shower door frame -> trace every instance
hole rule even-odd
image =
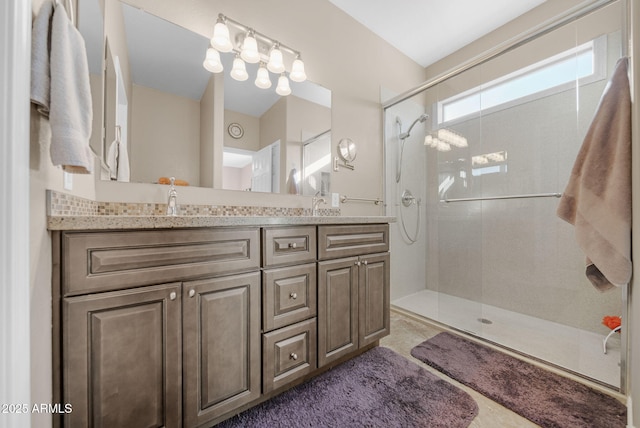
[[[427,81],[416,87],[394,97],[382,103],[382,113],[383,135],[387,135],[387,126],[385,118],[388,109],[462,73],[501,55],[526,44],[540,37],[575,21],[618,1],[622,4],[625,11],[626,17],[621,26],[622,40],[622,56],[628,56],[630,52],[629,42],[631,11],[631,2],[627,0],[597,0],[587,5],[579,5],[566,11],[552,19],[500,44],[493,48]],[[629,329],[623,324],[621,332],[620,379],[619,393],[627,394],[630,374],[627,370],[629,334]],[[627,284],[622,287],[622,297],[623,319],[630,319],[629,302],[630,286]],[[383,170],[387,172],[387,146],[386,141],[383,145]],[[387,174],[384,174],[383,200],[387,201]],[[633,76],[630,76],[632,89],[634,85]],[[477,338],[486,341],[481,336]]]

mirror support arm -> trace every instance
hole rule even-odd
[[[349,163],[345,161],[341,165],[339,162],[339,157],[335,156],[337,157],[334,157],[333,167],[333,171],[337,172],[338,170],[339,172],[339,167],[343,167],[349,169],[349,170],[353,170],[355,169],[354,165]]]

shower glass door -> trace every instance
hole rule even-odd
[[[398,193],[405,184],[390,183],[389,165],[397,165],[392,157],[398,144],[389,128],[397,116],[413,117],[422,112],[430,115],[421,134],[424,164],[422,168],[424,221],[424,290],[399,289],[392,270],[392,304],[614,388],[621,387],[621,335],[610,337],[605,352],[603,340],[610,330],[601,323],[605,315],[623,315],[623,289],[602,293],[596,290],[585,276],[585,257],[576,243],[573,227],[556,216],[556,209],[583,140],[617,60],[621,57],[623,9],[618,1],[460,73],[386,110],[387,188],[387,199],[397,201],[391,215],[399,216]],[[394,251],[415,257],[407,243],[397,239]],[[420,142],[408,142],[415,148]]]

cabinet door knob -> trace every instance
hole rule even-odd
[[[195,295],[195,290],[193,289],[191,289],[188,294],[190,298],[194,297]]]
[[[290,294],[290,298],[295,300],[296,298],[297,300],[297,293],[293,292],[291,293]]]
[[[171,292],[169,296],[170,300],[174,300],[178,297],[177,296],[176,292]]]
[[[295,361],[299,358],[298,357],[296,353],[291,353],[289,357],[291,357],[289,358]]]
[[[288,244],[288,247],[293,249],[297,248],[297,243],[293,242],[292,242]]]
[[[365,266],[368,264],[368,260],[367,262],[366,260],[362,262]]]
[[[358,261],[354,263],[356,264],[355,265],[359,266],[362,264],[360,263],[362,262]]]

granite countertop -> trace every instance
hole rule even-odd
[[[101,215],[89,215],[85,216],[48,216],[47,226],[49,230],[94,230],[117,229],[145,229],[205,227],[224,226],[254,226],[287,225],[368,224],[396,222],[396,218],[391,216],[285,216],[279,217],[257,216],[152,216]]]

